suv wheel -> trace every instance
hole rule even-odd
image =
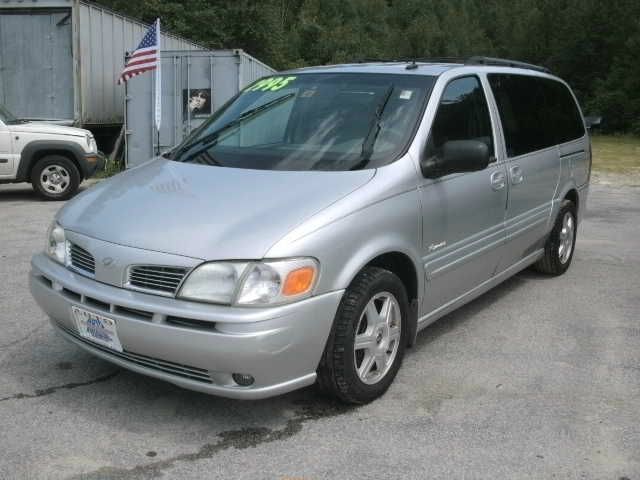
[[[388,389],[399,369],[404,355],[409,307],[406,291],[403,284],[396,275],[384,269],[376,267],[367,267],[354,280],[345,293],[337,312],[332,329],[318,371],[318,383],[321,389],[336,396],[346,403],[362,404],[369,402],[380,396]]]
[[[533,267],[538,271],[553,275],[561,275],[568,269],[573,257],[577,230],[577,220],[575,204],[569,200],[564,200],[562,204],[553,229],[550,234],[545,245],[544,256]]]
[[[50,200],[65,200],[71,197],[77,192],[80,182],[80,175],[78,170],[74,163],[65,157],[56,155],[50,155],[44,157],[37,162],[33,168],[31,178],[31,182],[34,190],[44,198]]]

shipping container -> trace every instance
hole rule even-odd
[[[124,119],[124,87],[115,84],[123,67],[126,52],[135,50],[149,26],[94,4],[77,0],[0,0],[0,101],[18,117],[28,119],[43,119],[86,127],[91,127],[122,124]],[[173,50],[202,50],[200,46],[183,38],[162,33],[162,48]]]
[[[183,138],[244,87],[261,77],[273,74],[275,70],[239,49],[229,50],[199,51],[162,51],[161,56],[161,103],[162,119],[159,136],[154,125],[154,107],[155,90],[154,74],[136,76],[127,83],[126,120],[126,162],[128,167],[133,167],[148,160],[159,151],[164,151],[181,142]]]

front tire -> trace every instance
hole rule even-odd
[[[359,404],[367,403],[384,394],[394,379],[401,365],[405,350],[409,307],[406,290],[400,279],[390,271],[376,267],[367,267],[356,277],[346,291],[339,306],[323,357],[318,368],[318,384],[322,390],[335,396],[346,403]]]
[[[554,226],[545,244],[544,255],[538,262],[534,264],[534,269],[542,273],[557,276],[566,272],[570,265],[572,260],[575,247],[577,228],[577,217],[575,204],[569,200],[564,200],[562,204]]]
[[[80,182],[80,174],[75,164],[66,157],[58,155],[48,155],[39,160],[33,167],[31,177],[31,182],[34,189],[40,196],[47,200],[65,200],[71,197],[77,192]]]

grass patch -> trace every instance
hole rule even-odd
[[[592,166],[595,171],[606,173],[631,174],[640,174],[640,137],[617,135],[594,135],[592,139],[593,162]]]
[[[93,176],[96,178],[107,178],[119,173],[123,170],[121,160],[113,160],[115,161],[108,162],[104,169],[98,172]]]

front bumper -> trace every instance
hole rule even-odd
[[[65,338],[95,355],[131,370],[167,381],[185,388],[232,398],[260,399],[288,392],[314,383],[319,362],[343,291],[331,292],[285,306],[265,308],[243,308],[211,305],[168,298],[131,291],[104,284],[74,273],[41,254],[33,257],[30,286],[33,297]],[[77,305],[115,320],[124,352],[116,352],[80,337],[71,312],[71,305]],[[249,387],[238,386],[232,379],[232,373],[250,374],[256,381]]]
[[[106,162],[106,158],[102,152],[98,151],[99,152],[85,154],[84,161],[83,169],[85,178],[89,178],[98,172],[104,170]]]

